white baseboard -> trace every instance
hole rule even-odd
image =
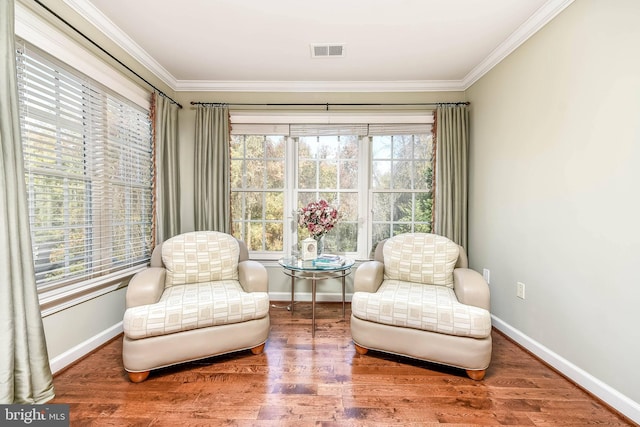
[[[55,374],[91,352],[118,335],[123,332],[123,323],[121,321],[116,324],[85,341],[57,356],[51,359],[50,362],[52,373]]]
[[[339,292],[330,293],[325,292],[321,293],[316,293],[316,302],[342,302],[342,294]],[[276,301],[285,302],[291,300],[291,292],[270,292],[269,295],[271,301]],[[310,292],[296,292],[294,297],[296,302],[300,301],[305,302],[311,302],[312,300]],[[345,293],[345,302],[351,302],[352,293]]]
[[[495,328],[598,398],[636,423],[640,423],[640,403],[634,401],[570,362],[492,314],[492,323]],[[50,360],[51,370],[55,374],[123,332],[123,322],[118,323]],[[316,296],[316,302],[342,302],[342,293],[321,293]],[[271,292],[270,301],[290,301],[291,294],[287,292]],[[295,293],[295,301],[311,302],[311,293]],[[345,301],[351,301],[352,294],[346,294]]]
[[[636,423],[640,423],[640,403],[634,401],[570,362],[500,319],[492,314],[492,320],[493,326],[511,339],[560,372],[565,376],[616,410]]]

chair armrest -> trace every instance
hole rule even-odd
[[[157,303],[158,302],[165,288],[165,278],[166,270],[161,267],[150,267],[133,276],[129,282],[126,294],[126,308]]]
[[[454,280],[454,290],[459,302],[463,304],[479,307],[490,311],[490,291],[488,285],[482,276],[477,272],[468,268],[457,268],[453,270]]]
[[[240,284],[245,291],[246,292],[268,292],[268,276],[266,268],[259,262],[251,260],[246,260],[238,263],[238,276]]]
[[[377,261],[368,261],[361,264],[357,269],[354,276],[354,292],[360,291],[373,293],[377,291],[383,281],[384,263]]]

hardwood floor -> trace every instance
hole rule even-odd
[[[463,371],[373,352],[361,356],[355,353],[349,330],[349,309],[344,320],[341,315],[341,304],[321,303],[317,305],[315,338],[311,337],[311,306],[307,303],[296,304],[294,315],[276,303],[277,307],[271,308],[272,330],[263,355],[255,355],[247,351],[154,371],[145,382],[134,384],[128,381],[121,362],[122,337],[117,338],[55,377],[56,398],[50,403],[69,403],[72,426],[390,426],[424,426],[444,424],[450,426],[499,425],[538,426],[633,425],[578,388],[494,330],[493,360],[483,381],[472,381]]]

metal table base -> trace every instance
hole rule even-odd
[[[311,269],[293,268],[281,262],[284,274],[291,276],[291,301],[290,310],[293,316],[295,301],[295,285],[296,279],[305,279],[311,281],[312,305],[312,337],[315,337],[315,310],[317,286],[318,281],[330,279],[340,279],[342,288],[342,316],[345,317],[345,299],[346,277],[350,274],[353,261],[349,261],[349,263],[335,269]]]

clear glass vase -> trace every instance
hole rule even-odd
[[[319,256],[323,254],[324,252],[324,234],[319,236],[314,236],[314,239],[316,240],[317,246],[316,244],[317,250],[317,256]]]

